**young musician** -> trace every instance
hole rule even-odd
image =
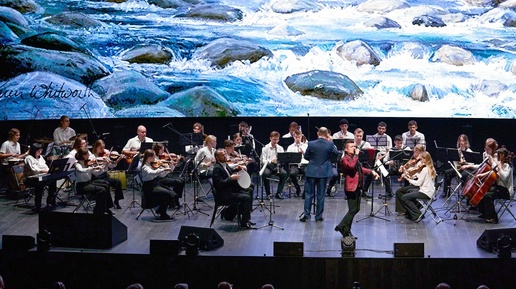
[[[147,206],[152,207],[159,206],[158,210],[155,211],[160,215],[160,220],[168,220],[172,218],[166,212],[169,205],[173,204],[174,200],[178,198],[174,191],[159,183],[159,177],[164,178],[167,174],[171,172],[171,168],[152,166],[157,162],[154,150],[150,149],[145,150],[142,162],[142,178],[143,184],[142,189],[144,193]]]
[[[87,149],[87,145],[88,145],[87,141],[84,138],[78,137],[74,140],[73,146],[72,144],[72,149],[69,154],[65,157],[75,161],[75,156],[78,151],[82,148]],[[88,158],[90,159],[94,159],[94,155],[92,153],[88,151]]]
[[[78,194],[91,194],[95,195],[96,204],[93,213],[98,215],[107,214],[113,215],[113,212],[108,209],[114,206],[109,191],[109,182],[102,180],[92,180],[92,175],[99,175],[103,173],[102,167],[96,164],[91,160],[89,160],[89,156],[90,152],[86,148],[82,148],[77,151],[75,158],[78,161],[75,163],[76,187]]]
[[[463,155],[463,152],[473,152],[470,148],[470,144],[467,135],[462,134],[458,137],[456,146],[458,150],[458,153],[460,161],[453,164],[461,173],[461,179],[467,175],[466,170],[462,166],[466,164],[466,161]],[[451,181],[457,174],[455,170],[452,168],[448,169],[444,172],[443,185],[443,192],[440,196],[440,198],[446,198],[450,196],[451,190],[450,185],[451,187]]]
[[[2,160],[2,164],[7,166],[9,159],[14,158],[18,158],[22,159],[30,153],[28,149],[25,154],[21,154],[21,146],[19,143],[20,135],[20,131],[16,128],[12,128],[8,134],[8,140],[3,143],[0,148],[0,159]]]
[[[53,137],[55,144],[60,145],[67,144],[71,143],[71,139],[76,136],[76,134],[75,130],[70,127],[69,128],[70,123],[70,119],[67,115],[62,115],[60,118],[60,126],[54,130],[53,135]]]
[[[297,130],[293,132],[294,138],[294,143],[288,146],[287,151],[288,152],[301,153],[302,156],[300,164],[291,164],[289,170],[290,178],[296,189],[296,196],[300,196],[301,191],[300,186],[298,181],[298,177],[301,173],[302,176],[309,161],[304,158],[304,154],[309,144],[302,142],[302,135],[301,131]]]
[[[289,132],[282,136],[282,138],[293,138],[295,135],[295,131],[300,131],[300,126],[295,122],[291,122],[291,124],[289,126]]]
[[[402,165],[402,161],[398,159],[394,160],[390,159],[390,155],[387,155],[384,159],[384,165],[388,167],[389,176],[383,179],[386,193],[384,197],[390,199],[393,197],[390,179],[390,176],[400,176],[401,174],[400,169]],[[407,151],[412,150],[407,146],[403,146],[403,140],[401,135],[396,135],[394,138],[394,146],[389,152],[395,155],[400,154],[409,155]]]
[[[164,187],[172,188],[177,198],[174,198],[172,204],[172,208],[177,209],[181,206],[179,200],[183,196],[183,192],[185,184],[185,180],[179,177],[175,177],[172,172],[173,172],[178,161],[178,156],[174,154],[170,154],[166,152],[164,146],[158,143],[154,145],[153,149],[157,157],[162,163],[164,167],[169,167],[170,171],[165,177],[157,176],[156,180],[158,184]]]
[[[211,178],[212,176],[213,166],[216,162],[215,155],[215,150],[217,143],[217,138],[213,135],[207,135],[205,142],[205,146],[198,151],[195,157],[195,163],[194,163],[197,167],[200,176],[206,178]]]
[[[38,143],[35,143],[31,146],[29,155],[25,159],[24,176],[27,177],[38,174],[45,173],[49,173],[49,168],[46,163],[45,159],[41,156],[42,150],[43,152],[42,145]],[[33,210],[37,212],[41,210],[41,204],[45,186],[48,185],[48,195],[46,201],[47,207],[52,206],[56,206],[55,195],[57,188],[56,184],[56,180],[48,182],[40,182],[36,180],[33,181],[29,178],[26,179],[26,183],[34,187],[35,199],[35,207]]]
[[[285,151],[278,143],[279,142],[280,134],[276,131],[272,131],[270,134],[270,142],[263,147],[262,152],[261,158],[262,170],[262,178],[263,184],[265,188],[267,197],[269,197],[271,193],[270,190],[270,178],[273,174],[279,176],[279,181],[276,194],[276,199],[283,199],[282,193],[286,181],[288,176],[286,171],[277,162],[277,154]]]
[[[426,143],[424,134],[421,134],[423,133],[417,131],[418,127],[416,120],[412,120],[408,122],[408,131],[402,134],[403,140],[403,145],[406,145],[411,147],[416,145],[414,144],[407,143],[407,139],[414,138],[419,138],[419,141],[415,144],[421,144],[426,147]]]
[[[253,135],[251,133],[252,126],[251,128],[246,122],[243,121],[239,123],[239,132],[242,138],[243,142],[244,145],[250,144],[255,150],[255,143]]]
[[[339,125],[340,131],[334,133],[332,137],[335,139],[354,139],[354,134],[348,131],[349,123],[347,119],[342,119],[339,121]]]
[[[498,223],[498,217],[495,210],[494,203],[494,199],[501,199],[508,200],[512,198],[514,193],[513,186],[513,171],[510,160],[510,154],[508,150],[502,147],[497,152],[497,161],[493,161],[498,177],[494,183],[485,194],[478,204],[478,208],[480,213],[479,218],[485,218],[485,223]],[[486,176],[489,172],[486,172],[477,175],[476,178],[481,179]]]
[[[242,189],[238,183],[240,176],[236,172],[242,170],[246,170],[246,167],[242,165],[238,165],[233,169],[226,163],[227,157],[227,152],[223,149],[218,149],[215,154],[217,160],[213,170],[213,183],[217,194],[219,194],[223,200],[230,200],[239,202],[241,218],[241,222],[240,227],[248,229],[254,229],[255,223],[251,222],[251,216],[252,198],[253,188],[252,184],[248,189]]]
[[[105,144],[103,140],[97,140],[93,146],[92,153],[96,160],[102,161],[99,164],[104,168],[103,173],[97,175],[93,175],[92,180],[101,179],[108,182],[110,186],[114,188],[115,192],[114,199],[114,205],[116,209],[122,209],[118,201],[124,198],[121,181],[119,179],[113,178],[109,176],[108,171],[116,167],[117,161],[111,161],[109,157],[110,152],[105,148]]]
[[[421,166],[421,154],[425,151],[423,145],[418,144],[414,148],[414,152],[412,158],[404,165],[399,168],[399,173],[401,174],[400,181],[403,179],[405,181],[405,185],[397,190],[396,193],[395,211],[401,215],[405,215],[407,214],[406,210],[401,203],[401,197],[406,194],[419,189],[418,186],[414,185],[405,178],[404,179],[404,175],[411,174],[415,170]]]
[[[345,178],[345,192],[348,204],[348,211],[341,221],[335,228],[335,230],[341,233],[343,237],[352,236],[351,230],[354,217],[360,210],[361,191],[364,184],[364,175],[373,175],[376,180],[380,177],[375,171],[362,167],[358,159],[359,150],[351,139],[345,142],[345,153],[341,161],[342,166]]]
[[[433,197],[435,188],[434,180],[437,174],[433,165],[433,161],[429,153],[424,151],[419,155],[420,171],[411,178],[406,174],[404,176],[412,186],[418,187],[420,189],[404,194],[395,194],[402,207],[407,211],[405,218],[411,220],[417,220],[421,214],[421,213],[417,206],[417,199],[429,199]]]

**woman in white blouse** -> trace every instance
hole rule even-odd
[[[44,173],[48,173],[49,169],[44,158],[41,156],[42,150],[42,145],[38,143],[35,143],[31,146],[29,154],[25,159],[24,174],[26,177],[38,174]],[[33,210],[37,212],[41,210],[41,204],[45,186],[48,185],[48,194],[46,202],[47,207],[52,206],[56,206],[55,198],[56,188],[56,181],[43,182],[35,180],[29,178],[27,181],[27,185],[34,187],[35,199],[35,206]]]

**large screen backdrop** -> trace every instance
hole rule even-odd
[[[370,0],[366,1],[310,0],[141,0],[81,1],[59,0],[25,0],[21,1],[3,1],[0,10],[0,117],[6,120],[56,119],[65,113],[73,118],[125,118],[259,116],[346,116],[514,118],[516,113],[515,1],[449,0]]]

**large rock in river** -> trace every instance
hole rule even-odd
[[[232,38],[222,38],[216,40],[205,46],[200,48],[196,51],[194,53],[192,57],[200,59],[207,59],[211,60],[211,65],[220,68],[224,67],[234,61],[248,61],[252,63],[257,61],[263,57],[271,57],[273,53],[269,50],[261,47],[247,41],[231,39]]]
[[[47,49],[51,50],[66,51],[80,52],[81,53],[92,55],[92,53],[87,49],[65,36],[64,36],[50,32],[46,32],[44,33],[32,35],[22,39],[21,43],[29,46]]]
[[[47,22],[56,25],[63,26],[67,26],[73,28],[88,28],[102,26],[102,22],[94,19],[82,13],[76,12],[63,12],[50,17],[45,20]]]
[[[35,1],[31,0],[0,0],[0,6],[3,6],[10,7],[14,9],[23,13],[35,12],[43,10],[42,9],[42,7],[38,5]]]
[[[272,0],[269,4],[272,11],[278,13],[290,13],[302,11],[302,12],[311,11],[316,11],[320,9],[319,5],[318,5],[317,1],[309,0],[288,0],[290,1],[282,0]]]
[[[395,21],[391,19],[382,16],[378,16],[371,19],[364,23],[364,25],[370,27],[374,27],[378,29],[392,28],[396,28],[398,29],[402,27]]]
[[[235,105],[229,102],[221,95],[212,89],[206,86],[199,86],[174,94],[170,98],[159,104],[160,105],[164,105],[179,111],[188,117],[220,117],[237,116],[240,112],[235,106]]]
[[[391,11],[411,7],[405,1],[395,0],[367,0],[357,6],[357,10],[362,12],[375,13],[386,13]]]
[[[155,44],[145,45],[137,45],[123,52],[122,52],[120,56],[122,60],[127,61],[131,63],[149,63],[168,64],[174,57],[173,52],[169,49],[163,46]]]
[[[302,95],[307,95],[320,98],[338,100],[353,99],[363,94],[361,90],[350,78],[343,74],[327,71],[314,70],[307,72],[301,73],[288,76],[285,80],[286,85],[294,92],[298,92]]]
[[[169,93],[162,90],[138,72],[132,71],[118,71],[108,76],[98,80],[92,84],[92,88],[105,102],[109,106],[117,110],[139,105],[150,105],[155,104],[169,97]]]
[[[109,109],[96,93],[86,86],[78,82],[53,73],[43,72],[31,72],[23,74],[4,82],[0,82],[0,118],[3,119],[33,119],[35,112],[40,109],[38,118],[58,118],[62,115],[67,115],[73,118],[78,118],[85,117],[81,108],[84,104],[89,113],[92,118],[96,118],[113,117]]]
[[[219,21],[228,22],[232,22],[240,20],[243,18],[243,14],[241,10],[233,7],[222,5],[201,5],[194,7],[187,12],[183,14],[178,15],[178,17],[185,17],[201,19],[205,19]]]
[[[442,62],[453,65],[460,66],[472,64],[476,62],[476,60],[474,56],[471,52],[459,47],[447,45],[444,45],[438,49],[434,54],[432,61],[438,62]]]
[[[28,22],[22,14],[18,11],[14,9],[7,7],[1,7],[0,5],[0,21],[2,21],[6,23],[6,24],[11,23],[21,26],[26,27],[28,27]]]
[[[19,42],[19,38],[18,37],[4,22],[0,21],[0,45],[5,44],[7,44]]]
[[[370,64],[376,66],[380,64],[380,58],[373,50],[369,45],[359,40],[355,40],[344,44],[336,48],[337,54],[343,58],[350,61],[356,61],[357,66],[366,64]]]
[[[78,81],[85,84],[89,84],[95,80],[108,75],[110,72],[102,63],[95,58],[81,53],[60,51],[37,48],[21,45],[8,46],[0,47],[0,67],[7,67],[10,69],[0,69],[0,80],[4,80],[26,72],[39,71],[43,71],[52,72]]]

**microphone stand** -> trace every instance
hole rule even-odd
[[[92,132],[95,137],[95,141],[101,139],[99,135],[96,131],[94,126],[90,115],[86,109],[84,104],[81,108],[81,110],[83,110],[89,122],[91,127],[92,127]]]
[[[36,106],[37,111],[36,112],[36,113],[32,119],[29,131],[28,131],[25,143],[28,144],[29,144],[30,138],[31,138],[30,135],[32,131],[34,124],[37,118],[37,116],[40,111]]]
[[[205,204],[209,206],[205,201],[200,199],[198,195],[199,195],[199,192],[197,188],[197,183],[200,187],[202,185],[199,178],[198,172],[198,168],[203,161],[206,157],[206,154],[195,166],[193,170],[190,174],[191,182],[193,183],[194,189],[194,200],[192,205],[192,209],[208,216],[209,214],[206,213],[200,210],[201,209],[197,207],[198,202],[202,202]],[[194,177],[196,181],[193,180]]]

